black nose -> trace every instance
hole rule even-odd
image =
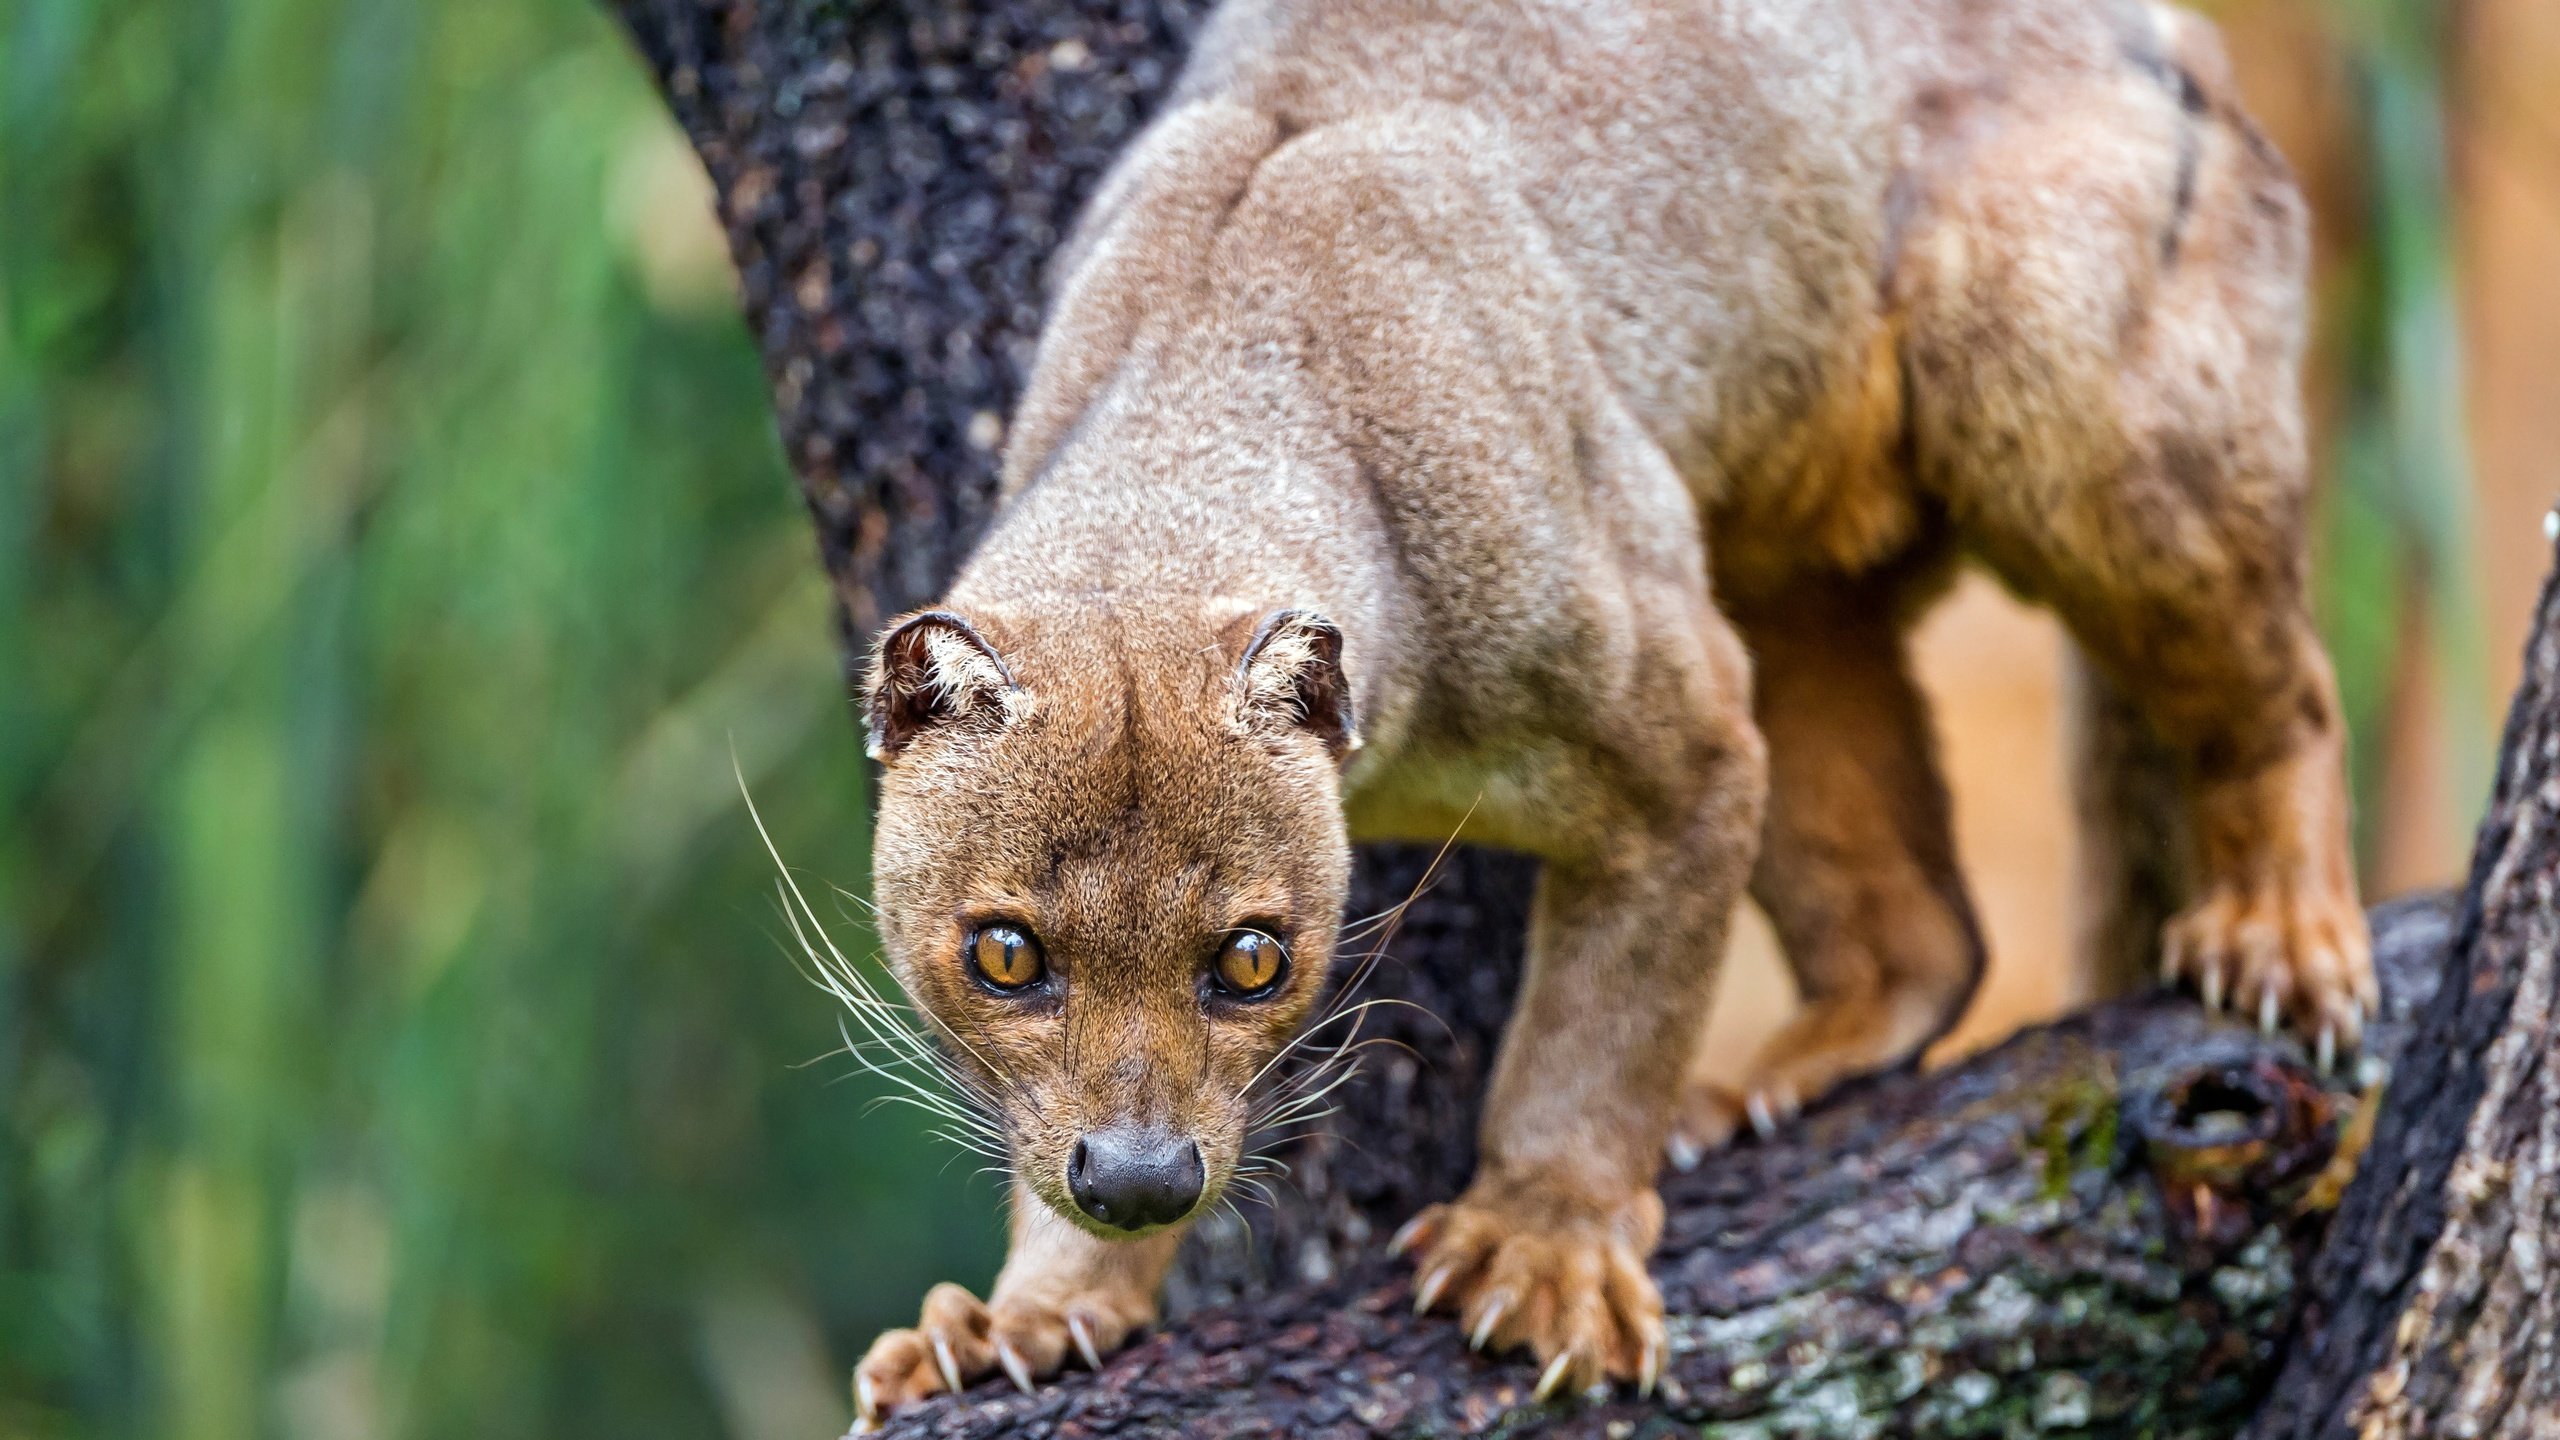
[[[1196,1143],[1153,1129],[1115,1127],[1089,1133],[1077,1143],[1069,1163],[1069,1187],[1079,1208],[1099,1222],[1133,1231],[1182,1219],[1198,1201],[1205,1183],[1203,1162]]]

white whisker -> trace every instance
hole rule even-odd
[[[841,1054],[889,1088],[874,1104],[892,1101],[913,1105],[939,1123],[932,1133],[965,1152],[996,1161],[1000,1169],[1009,1158],[1001,1103],[977,1077],[948,1062],[925,1031],[928,1026],[1002,1083],[1005,1073],[927,1010],[887,998],[827,933],[764,825],[733,756],[733,771],[757,834],[778,872],[776,899],[794,943],[784,948],[805,977],[845,1007],[837,1022],[842,1047],[821,1060]],[[836,895],[869,906],[869,902],[837,887]]]

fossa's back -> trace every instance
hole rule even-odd
[[[1400,115],[1417,130],[1454,130],[1487,151],[1542,220],[1556,257],[1578,287],[1585,332],[1646,428],[1708,497],[1794,464],[1788,436],[1823,394],[1866,387],[1878,334],[1895,303],[1899,252],[1929,228],[1931,201],[1968,163],[1971,139],[1992,128],[2033,128],[2092,184],[2141,192],[2167,227],[2199,157],[2196,127],[2227,85],[2210,31],[2182,12],[2139,0],[1465,0],[1239,0],[1222,7],[1201,37],[1173,104],[1215,98],[1273,114],[1290,131],[1357,116]],[[2085,236],[2012,232],[1972,237],[1978,244],[2073,247]]]

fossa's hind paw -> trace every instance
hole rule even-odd
[[[1926,993],[1913,1000],[1893,993],[1833,999],[1810,1004],[1768,1040],[1740,1092],[1694,1077],[1685,1089],[1666,1152],[1675,1168],[1693,1169],[1704,1154],[1727,1145],[1747,1129],[1766,1140],[1791,1123],[1810,1105],[1845,1081],[1905,1062],[1932,1036],[1942,1005]]]
[[[2351,896],[2322,887],[2295,888],[2272,885],[2216,887],[2164,929],[2162,970],[2167,984],[2192,984],[2209,1009],[2229,1007],[2271,1032],[2285,1020],[2311,1045],[2324,1068],[2360,1043],[2365,1019],[2379,1005],[2366,920]]]
[[[1727,1087],[1708,1080],[1691,1079],[1680,1098],[1672,1131],[1665,1144],[1666,1158],[1675,1169],[1684,1173],[1695,1169],[1706,1155],[1729,1145],[1750,1124],[1745,1098]]]

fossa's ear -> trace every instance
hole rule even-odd
[[[981,717],[1002,721],[1016,713],[1021,692],[1008,667],[990,643],[962,617],[949,611],[929,610],[904,617],[883,633],[876,647],[865,696],[868,725],[868,754],[886,762],[927,730]]]
[[[1284,608],[1265,617],[1243,651],[1238,670],[1241,720],[1251,728],[1303,729],[1319,737],[1337,762],[1359,745],[1349,684],[1342,665],[1343,634],[1329,619],[1310,609]]]

